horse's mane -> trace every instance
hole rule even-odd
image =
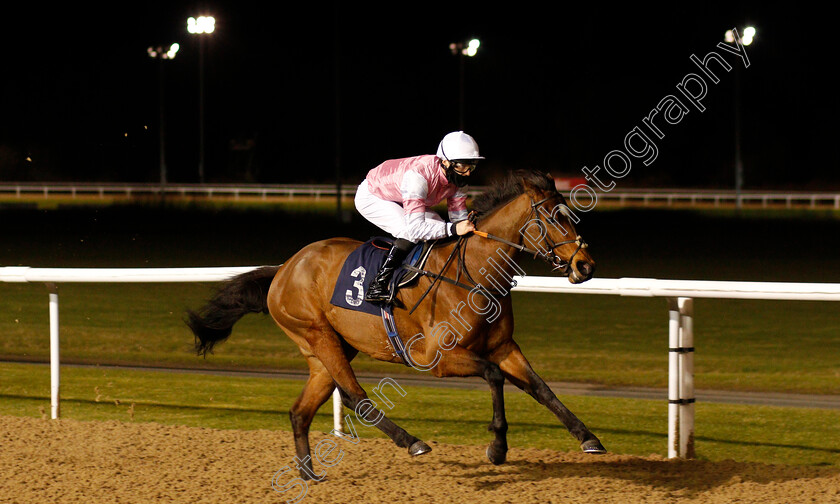
[[[528,169],[520,169],[508,173],[506,177],[496,182],[485,192],[475,197],[472,203],[472,208],[480,218],[488,215],[501,206],[525,192],[525,182],[541,190],[552,192],[556,191],[554,179],[547,174],[538,170]]]

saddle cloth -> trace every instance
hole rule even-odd
[[[391,238],[374,237],[361,245],[348,256],[344,263],[337,279],[331,300],[331,304],[343,308],[368,313],[374,315],[381,315],[380,305],[366,302],[364,296],[370,284],[378,272],[393,242]],[[422,269],[429,255],[437,240],[431,240],[416,244],[403,263]],[[396,282],[396,288],[411,284],[419,274],[400,268],[394,274],[391,287]]]

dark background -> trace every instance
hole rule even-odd
[[[355,185],[370,168],[385,159],[433,152],[444,133],[458,129],[459,58],[450,54],[449,43],[476,37],[483,42],[477,56],[465,62],[466,130],[476,138],[486,159],[476,181],[509,168],[530,167],[579,176],[581,167],[600,165],[605,154],[621,146],[624,138],[687,73],[698,71],[688,58],[713,51],[727,29],[752,25],[757,29],[756,41],[746,49],[752,65],[741,74],[742,142],[746,189],[840,189],[840,155],[836,148],[838,107],[835,47],[825,11],[803,2],[667,3],[613,7],[606,3],[508,2],[473,7],[465,2],[364,3],[360,2],[115,2],[101,8],[83,5],[4,7],[0,27],[4,56],[0,72],[0,181],[112,181],[155,182],[159,180],[159,61],[147,57],[147,46],[179,42],[182,48],[174,60],[164,62],[167,160],[170,182],[198,182],[198,42],[186,30],[186,18],[204,13],[215,15],[217,31],[205,40],[206,181],[210,182],[334,182],[338,158],[343,182]],[[636,163],[618,187],[642,186],[732,188],[734,183],[734,74],[722,74],[720,84],[710,86],[703,114],[694,109],[659,142],[659,158],[649,167]],[[733,66],[741,61],[718,50]]]

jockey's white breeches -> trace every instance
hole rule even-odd
[[[382,199],[372,194],[369,190],[365,179],[358,187],[355,198],[355,206],[362,216],[375,225],[396,238],[401,238],[416,243],[424,238],[420,236],[415,236],[411,231],[412,226],[408,225],[407,216],[402,206],[395,202]],[[444,223],[443,219],[435,212],[427,210],[424,215],[425,219]]]

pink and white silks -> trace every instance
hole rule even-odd
[[[461,188],[449,183],[440,167],[440,159],[433,155],[418,156],[386,161],[370,171],[358,188],[355,199],[356,208],[365,218],[396,238],[400,238],[416,243],[423,240],[436,239],[450,236],[454,231],[451,224],[467,218],[466,195]],[[430,208],[447,198],[449,224]]]

